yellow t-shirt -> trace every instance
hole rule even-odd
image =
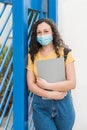
[[[31,57],[29,53],[28,56],[28,61],[27,70],[29,70],[33,71],[35,76],[37,77],[38,76],[37,72],[36,65],[37,60],[45,60],[55,58],[57,57],[57,54],[56,54],[54,49],[51,53],[45,56],[43,56],[39,51],[36,55],[34,61],[34,63],[32,63]],[[70,63],[75,61],[74,60],[74,59],[71,52],[69,52],[67,56],[67,58],[65,62],[65,65]],[[64,53],[63,48],[61,48],[59,49],[60,57],[63,57],[64,55]]]

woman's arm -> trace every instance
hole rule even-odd
[[[40,78],[37,79],[37,82],[38,86],[44,89],[58,91],[67,91],[75,88],[76,86],[76,80],[75,71],[74,62],[67,64],[66,67],[66,80],[64,81],[62,81],[54,83],[49,83],[44,80]]]
[[[35,77],[32,71],[27,71],[27,79],[28,89],[34,93],[35,94],[39,96],[51,99],[56,99],[54,100],[62,99],[66,96],[66,92],[50,91],[46,90],[45,90],[39,87],[38,86],[35,82]]]

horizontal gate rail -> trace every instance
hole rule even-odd
[[[34,10],[47,13],[47,0],[38,0],[38,3],[37,0],[32,1],[34,0],[29,0],[28,3],[28,8]]]
[[[0,2],[10,4],[12,4],[12,0],[0,0]]]

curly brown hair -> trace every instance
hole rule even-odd
[[[65,44],[61,38],[61,37],[58,31],[56,24],[51,20],[47,18],[42,18],[40,19],[34,23],[32,29],[31,38],[29,46],[29,54],[30,52],[32,62],[34,63],[34,59],[35,55],[39,50],[39,49],[43,46],[38,43],[40,42],[37,42],[37,26],[43,22],[47,23],[49,26],[50,24],[50,26],[52,30],[53,39],[53,43],[55,51],[55,52],[57,55],[58,58],[60,56],[59,51],[59,49],[60,47],[67,48],[67,44],[66,46]]]

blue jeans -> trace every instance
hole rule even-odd
[[[55,100],[41,99],[43,98],[35,95],[34,95],[32,107],[33,107],[33,119],[35,127],[35,130],[72,130],[73,124],[74,126],[75,117],[75,113],[72,100],[71,94],[70,90],[67,94],[67,95],[64,99],[60,100]]]

